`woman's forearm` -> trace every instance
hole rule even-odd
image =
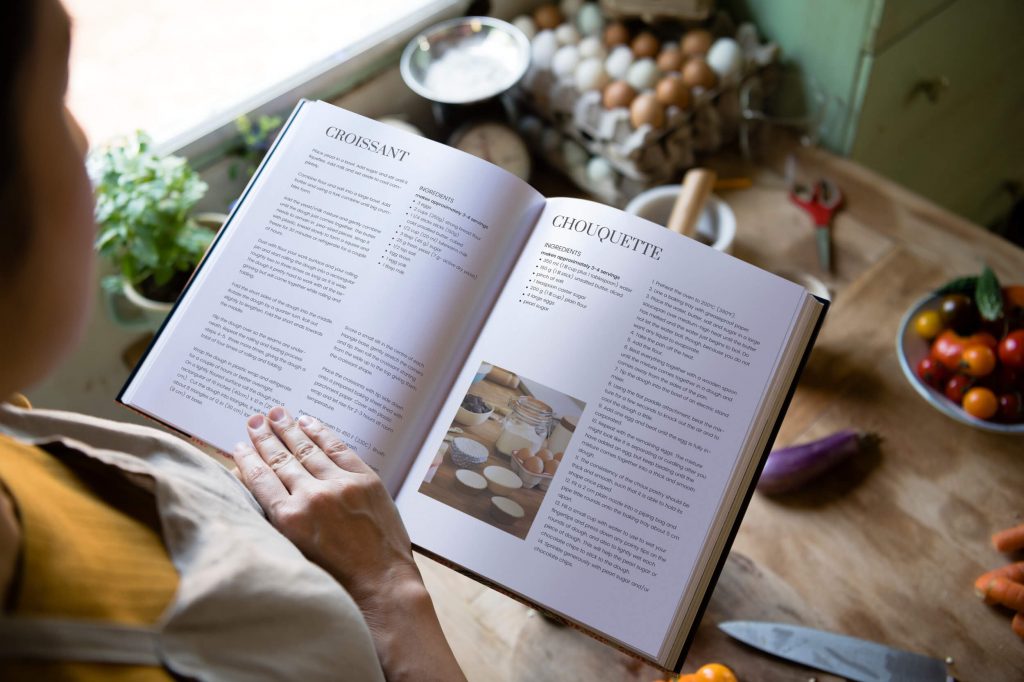
[[[381,664],[389,682],[436,680],[456,682],[466,680],[443,634],[430,597],[414,565],[413,572],[391,577],[374,586],[372,593],[354,595],[370,628]]]

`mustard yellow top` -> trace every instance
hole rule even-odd
[[[162,542],[154,496],[101,464],[78,456],[73,470],[64,463],[59,448],[44,450],[0,434],[0,480],[14,503],[21,527],[20,567],[14,581],[9,615],[99,620],[110,623],[138,625],[155,623],[170,603],[177,588],[178,575]],[[160,667],[86,663],[0,662],[0,680],[39,679],[70,681],[166,681],[172,678]]]

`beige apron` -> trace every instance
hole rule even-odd
[[[161,665],[181,677],[208,680],[384,680],[370,634],[357,605],[331,576],[304,558],[296,547],[269,525],[252,496],[227,470],[183,441],[153,429],[60,412],[22,409],[0,404],[0,431],[27,443],[38,445],[61,443],[76,454],[116,468],[130,480],[154,492],[165,546],[180,577],[176,596],[156,625],[148,628],[68,620],[0,617],[0,657]]]

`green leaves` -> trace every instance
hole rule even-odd
[[[1000,284],[994,272],[987,265],[983,270],[978,280],[974,295],[976,305],[982,318],[989,321],[998,320],[1003,314],[1003,302]]]
[[[123,143],[93,152],[87,162],[96,197],[95,217],[100,229],[95,245],[97,251],[112,261],[125,279],[136,285],[151,277],[158,285],[169,281],[177,271],[190,271],[201,257],[213,235],[189,218],[191,211],[207,190],[207,186],[184,158],[158,155],[153,151],[151,139],[145,133],[139,132]]]
[[[972,298],[982,318],[988,321],[993,321],[1003,317],[1003,302],[1000,284],[997,277],[992,269],[986,265],[979,276],[966,276],[953,279],[935,290],[935,295],[964,294]]]

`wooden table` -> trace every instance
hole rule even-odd
[[[729,618],[768,618],[825,628],[954,661],[953,670],[962,681],[1024,680],[1024,643],[1011,632],[1008,613],[980,604],[971,589],[974,577],[1009,560],[988,545],[991,532],[1024,520],[1024,439],[985,433],[950,420],[922,401],[902,376],[894,350],[898,321],[915,299],[952,276],[976,273],[986,261],[1004,281],[1024,282],[1024,251],[853,163],[820,151],[800,150],[801,170],[833,178],[848,199],[834,226],[835,275],[824,279],[835,295],[832,308],[779,435],[777,446],[813,439],[846,427],[875,431],[884,439],[878,454],[850,462],[810,490],[781,500],[755,494],[684,670],[691,671],[711,660],[726,662],[745,681],[837,679],[761,655],[720,635],[713,624]],[[451,644],[470,680],[654,680],[663,674],[571,630],[552,625],[526,607],[430,561],[419,560]],[[727,161],[718,168],[721,176],[749,175],[754,187],[721,194],[736,212],[739,228],[735,255],[768,269],[790,268],[817,273],[814,235],[806,215],[786,200],[780,154],[759,166]]]

